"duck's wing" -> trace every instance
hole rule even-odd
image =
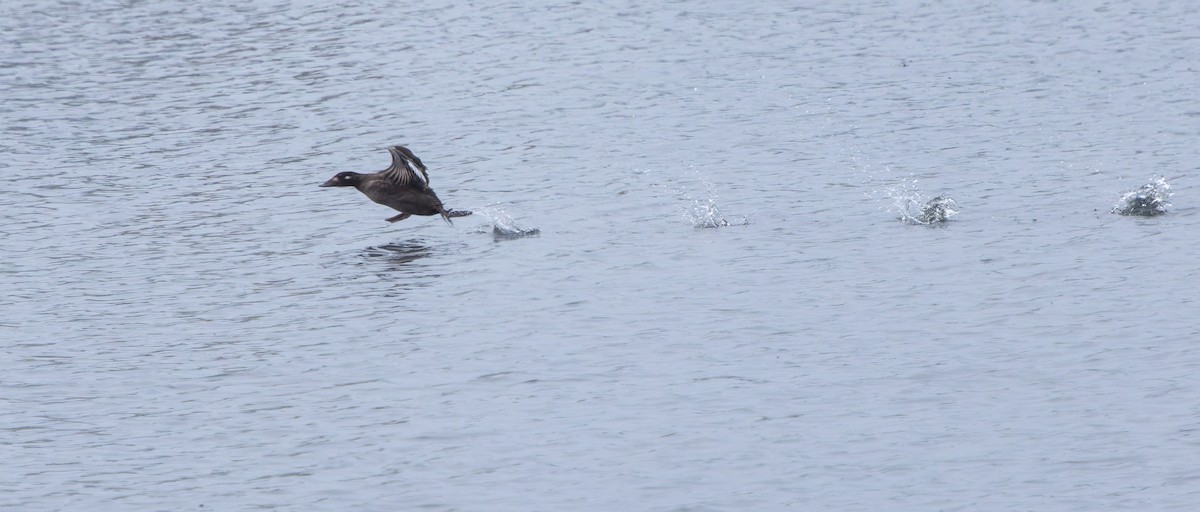
[[[426,170],[428,170],[421,160],[407,148],[403,146],[394,146],[404,157],[406,161],[410,162],[414,166],[420,171],[425,179],[428,184],[429,180]]]
[[[421,189],[429,188],[429,180],[425,165],[406,147],[397,145],[389,147],[388,150],[392,158],[392,165],[384,171],[384,175],[391,181],[400,185],[411,185]],[[414,168],[420,172],[422,176],[418,176]]]

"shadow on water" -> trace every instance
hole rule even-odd
[[[350,277],[359,277],[367,275],[377,275],[384,278],[392,273],[401,273],[425,276],[427,267],[416,262],[435,254],[435,249],[420,240],[415,239],[374,246],[370,246],[363,249],[342,251],[332,254],[327,257],[330,262],[326,266],[337,271],[330,274],[331,276]]]
[[[411,273],[416,271],[416,267],[411,263],[429,256],[433,253],[433,249],[420,240],[409,240],[369,247],[361,251],[363,258],[369,261],[381,261],[387,264],[386,270]]]
[[[364,296],[377,297],[404,297],[412,290],[431,286],[441,274],[437,266],[428,263],[444,252],[442,248],[419,239],[411,239],[357,249],[348,249],[325,255],[322,292],[331,294],[337,299],[352,296],[360,301]]]
[[[438,258],[426,259],[443,253],[442,247],[431,245],[420,239],[411,239],[358,249],[344,250],[328,256],[329,262],[326,266],[329,271],[324,278],[331,284],[326,290],[334,294],[352,294],[359,298],[363,296],[402,297],[412,290],[431,286],[441,274],[436,268],[427,262]]]

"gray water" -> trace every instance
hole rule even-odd
[[[1193,510],[1200,501],[1200,323],[1196,318],[1200,244],[1194,175],[1200,138],[1200,5],[1193,2],[866,2],[560,2],[79,2],[18,0],[0,3],[0,174],[0,285],[0,510],[449,510],[478,511],[1021,510]],[[338,171],[375,171],[387,166],[386,144],[407,144],[429,165],[432,184],[448,207],[479,211],[448,226],[436,217],[384,223],[394,213],[351,190],[316,187]],[[1110,214],[1115,201],[1158,175],[1168,177],[1175,193],[1168,214],[1144,219]],[[959,215],[934,227],[904,223],[895,205],[941,195],[955,199]]]

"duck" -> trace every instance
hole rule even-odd
[[[393,161],[387,169],[372,173],[340,172],[318,187],[354,187],[374,202],[393,208],[401,213],[384,220],[390,223],[401,221],[413,215],[431,216],[440,215],[447,223],[454,225],[450,218],[471,215],[471,211],[446,209],[434,191],[430,188],[427,168],[419,158],[405,146],[394,145],[387,148]]]

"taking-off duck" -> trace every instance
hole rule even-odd
[[[396,145],[387,148],[392,158],[392,163],[386,170],[372,173],[340,172],[319,186],[321,187],[354,187],[375,202],[393,208],[401,213],[385,220],[392,222],[403,220],[412,215],[430,216],[440,214],[446,222],[452,224],[450,218],[471,215],[472,211],[456,210],[447,210],[430,186],[426,166],[407,147]]]

